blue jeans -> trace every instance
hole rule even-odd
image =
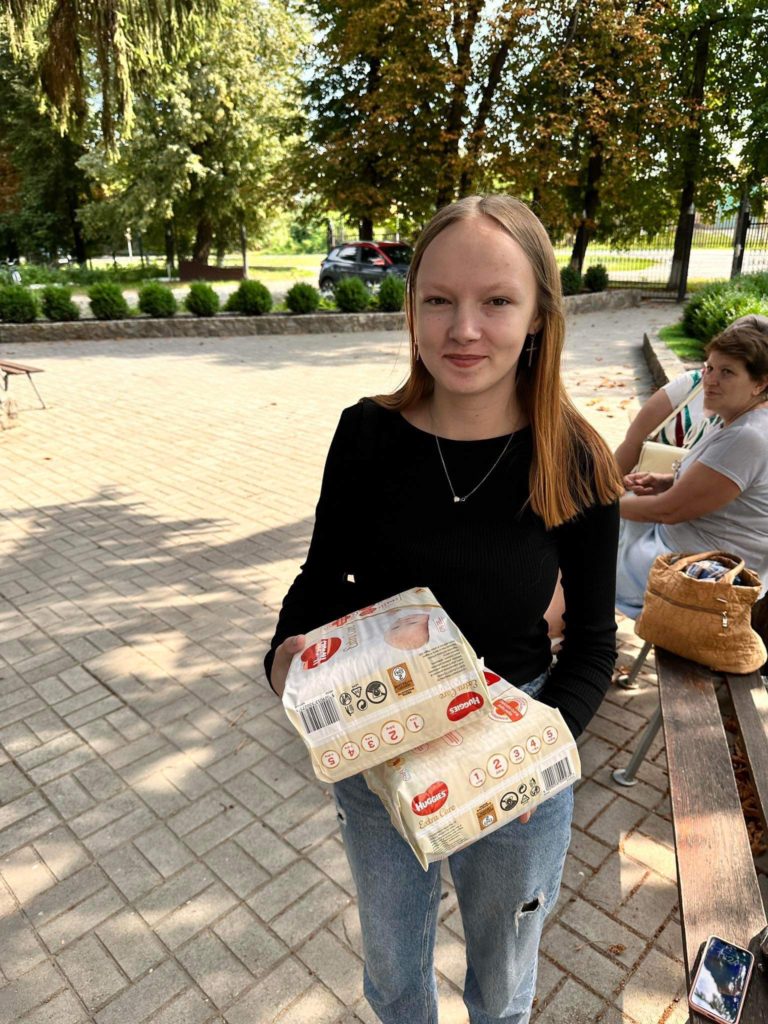
[[[467,953],[464,999],[472,1024],[528,1024],[535,990],[538,950],[544,919],[556,902],[569,838],[574,796],[570,787],[539,806],[527,824],[514,821],[448,858],[464,929]],[[384,1024],[437,1024],[437,997],[433,959],[441,891],[440,865],[435,863],[425,872],[404,840],[398,835],[378,797],[369,790],[361,774],[335,784],[334,789],[344,843],[357,889],[365,959],[364,989],[367,1000]],[[534,696],[542,686],[545,676],[521,688]]]

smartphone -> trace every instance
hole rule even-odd
[[[738,1024],[746,996],[747,989],[754,963],[754,956],[747,950],[715,936],[710,936],[706,941],[699,965],[689,993],[689,1005],[700,1014],[720,1024]]]

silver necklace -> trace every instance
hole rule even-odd
[[[462,496],[457,495],[453,486],[445,461],[442,451],[439,438],[436,433],[434,435],[437,449],[441,464],[452,495],[454,503],[463,503],[477,491],[486,481],[498,466],[508,449],[515,434],[515,430],[509,435],[501,452],[482,479],[466,494]]]

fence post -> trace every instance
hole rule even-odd
[[[732,278],[740,274],[742,269],[746,239],[751,220],[750,216],[751,208],[748,194],[745,190],[742,194],[734,233],[733,256],[730,277]]]
[[[693,238],[695,219],[695,207],[692,202],[685,216],[683,247],[681,257],[680,275],[677,296],[677,302],[684,302],[686,293],[690,259]]]

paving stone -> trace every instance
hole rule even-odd
[[[303,860],[298,860],[285,871],[259,890],[249,901],[249,905],[255,910],[264,921],[269,922],[294,903],[298,897],[321,882],[324,878],[315,867]]]
[[[39,964],[0,990],[0,1024],[14,1024],[26,1013],[34,1009],[65,987],[66,983],[62,974],[51,963],[45,962]]]
[[[35,841],[42,836],[56,828],[61,823],[59,818],[52,809],[44,808],[7,827],[0,834],[0,858],[17,849]]]
[[[171,961],[166,961],[113,1000],[94,1016],[97,1024],[126,1024],[130,1022],[144,1021],[170,1000],[185,990],[189,984],[187,977],[178,965]]]
[[[598,997],[572,978],[567,978],[565,982],[545,1008],[535,1017],[536,1024],[594,1024],[601,1011],[605,1009],[605,1003]]]
[[[334,882],[352,896],[356,895],[356,888],[342,844],[337,837],[333,837],[307,851],[307,857]]]
[[[64,819],[76,817],[93,806],[94,799],[78,782],[74,776],[65,776],[43,787],[44,793]]]
[[[620,987],[627,977],[627,968],[619,963],[610,953],[601,952],[583,941],[582,935],[576,935],[556,923],[546,931],[542,941],[542,950],[568,974],[580,980],[596,993],[607,1000]]]
[[[585,779],[575,790],[573,823],[585,830],[597,816],[611,803],[616,799],[616,795],[604,787],[594,782],[590,779]]]
[[[277,1018],[283,1010],[311,985],[312,978],[309,972],[297,959],[290,957],[284,961],[244,996],[227,1010],[227,1024],[269,1024]]]
[[[291,906],[271,922],[272,929],[292,948],[302,941],[331,918],[335,916],[349,904],[350,897],[329,881],[324,880],[310,892],[302,896]]]
[[[21,913],[4,914],[0,931],[0,970],[6,978],[12,981],[24,974],[42,960],[47,959],[47,954],[38,939],[34,930]]]
[[[243,898],[268,879],[269,875],[247,855],[243,849],[232,841],[227,841],[209,852],[203,857],[206,863],[239,897]]]
[[[151,1018],[151,1024],[204,1024],[225,1024],[221,1017],[211,1018],[212,1009],[211,1004],[197,991],[189,988]]]
[[[4,859],[0,864],[0,872],[18,901],[22,906],[55,884],[56,880],[36,851],[33,847],[24,847]]]
[[[189,801],[168,779],[163,771],[158,771],[142,778],[133,784],[132,788],[142,799],[159,817],[166,818],[183,809],[189,805]]]
[[[78,1024],[88,1019],[88,1013],[73,993],[69,991],[64,991],[56,995],[24,1017],[23,1024]]]
[[[286,946],[272,934],[265,927],[248,908],[240,905],[213,926],[213,930],[246,967],[254,978],[261,977],[289,952]]]
[[[139,915],[130,910],[125,910],[109,919],[97,928],[96,933],[119,966],[131,980],[135,980],[164,959],[168,953]]]
[[[315,1024],[337,1024],[345,1012],[345,1007],[326,989],[319,985],[314,985],[306,991],[287,1009],[282,1013],[281,1024],[304,1024],[309,1020]]]
[[[57,961],[77,993],[90,1010],[97,1009],[127,986],[128,980],[117,967],[98,940],[92,935],[88,935],[80,941],[70,946],[59,954]]]
[[[258,821],[235,836],[235,841],[266,870],[274,875],[297,858],[296,852],[287,844]]]
[[[9,802],[0,808],[0,830],[4,830],[27,817],[45,806],[45,802],[40,793],[34,792],[29,792]]]
[[[681,965],[653,948],[629,979],[621,994],[620,1005],[623,1011],[640,1024],[656,1024],[660,1020],[666,1020],[671,1007],[678,1001],[687,1001],[685,994],[685,974]]]
[[[9,762],[0,767],[0,792],[4,802],[10,802],[29,791],[31,787],[31,783],[24,773],[19,770],[14,764]]]
[[[203,864],[195,863],[184,869],[180,874],[154,889],[154,891],[136,904],[137,909],[151,927],[155,927],[157,923],[211,886],[214,881],[214,876]],[[155,873],[159,881],[161,876]]]
[[[647,810],[623,797],[619,797],[596,817],[588,826],[589,833],[613,847],[617,846],[624,835],[634,830],[647,816]]]
[[[163,881],[162,877],[146,860],[132,844],[118,848],[106,856],[100,856],[99,862],[101,866],[126,899],[132,902],[144,896]]]
[[[642,953],[645,942],[624,926],[578,897],[564,907],[559,919],[575,932],[581,935],[601,952],[609,952],[625,965],[632,965]]]
[[[253,979],[250,973],[218,937],[210,932],[204,932],[177,951],[177,958],[202,990],[213,1002],[215,1006],[223,1006],[234,1000],[237,996],[251,985]]]
[[[161,875],[167,878],[173,875],[193,860],[193,856],[185,844],[178,840],[174,834],[165,825],[159,824],[134,840],[136,846]]]
[[[123,909],[124,903],[120,896],[112,887],[108,887],[87,898],[72,909],[58,917],[48,924],[39,927],[39,935],[52,952],[80,938],[118,910]]]
[[[358,958],[328,930],[324,929],[298,949],[297,955],[318,978],[348,1006],[353,1005],[359,996],[363,969],[362,961]]]
[[[222,884],[217,882],[198,895],[185,901],[184,905],[157,924],[155,930],[160,939],[170,948],[174,949],[204,928],[214,923],[237,903],[237,899],[231,891]]]
[[[99,759],[95,759],[76,771],[75,776],[80,783],[91,795],[96,801],[106,801],[115,796],[124,788],[124,784],[118,775],[103,761]]]
[[[255,815],[261,817],[275,806],[283,798],[264,783],[251,771],[245,771],[226,782],[225,786],[226,792],[230,794],[244,806]]]

